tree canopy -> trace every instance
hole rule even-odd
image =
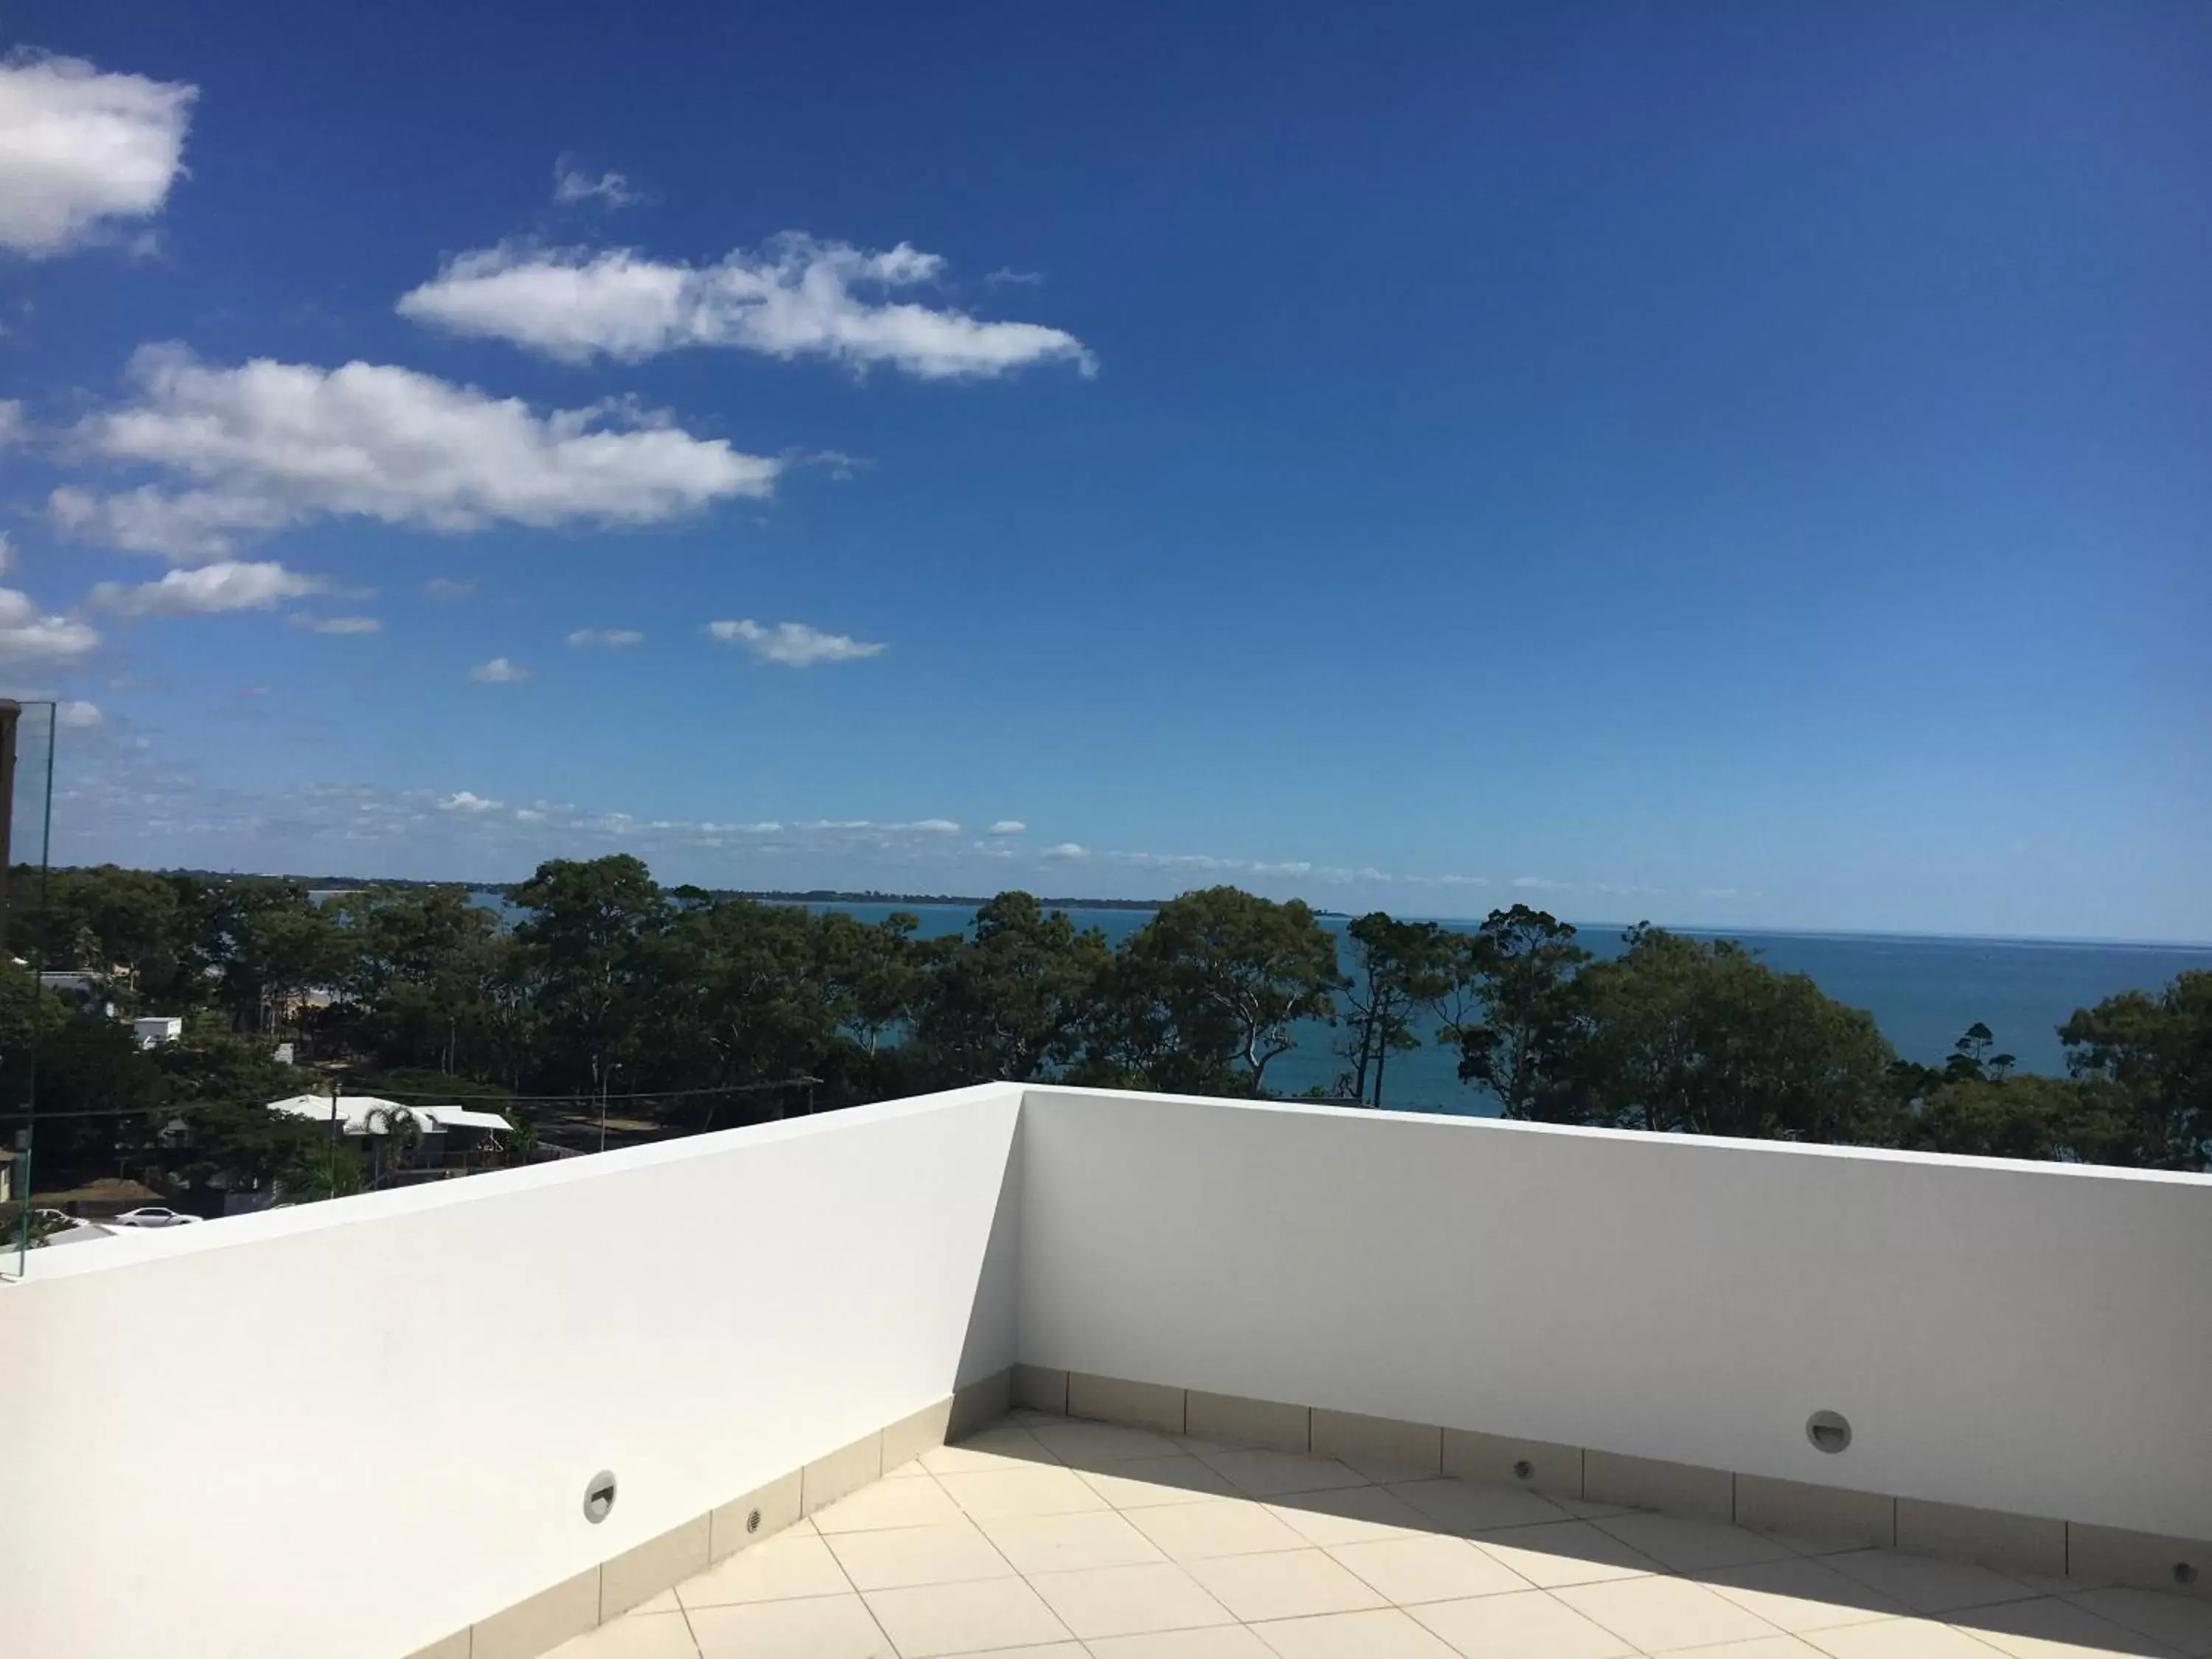
[[[348,1091],[498,1100],[529,1139],[558,1102],[621,1101],[624,1116],[680,1133],[992,1079],[1056,1079],[1179,1092],[1266,1095],[1276,1062],[1299,1043],[1330,1043],[1346,1066],[1331,1097],[1384,1106],[1391,1060],[1431,1040],[1455,1048],[1471,1107],[1542,1121],[2197,1170],[2212,1167],[2212,972],[2110,998],[2063,1024],[2069,1076],[2025,1076],[1978,1024],[1940,1066],[1900,1062],[1870,1018],[1732,941],[1701,941],[1640,925],[1601,960],[1565,921],[1517,903],[1467,931],[1372,912],[1334,929],[1305,906],[1215,886],[1165,902],[1117,946],[1026,892],[1000,893],[960,933],[925,939],[912,913],[867,922],[843,913],[661,887],[637,859],[549,861],[517,888],[512,927],[458,887],[376,888],[318,898],[296,882],[100,869],[53,872],[44,906],[18,903],[11,944],[91,981],[94,1013],[81,1013],[21,967],[0,962],[0,1115],[20,1122],[36,1060],[41,1179],[127,1172],[193,1188],[222,1174],[304,1192],[346,1191],[390,1172],[355,1167],[315,1127],[270,1118],[266,1102],[348,1079]],[[98,1008],[185,1015],[185,1040],[148,1050]],[[275,1059],[280,1036],[307,1066]]]

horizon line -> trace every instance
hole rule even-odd
[[[1751,924],[1740,927],[1699,922],[1648,923],[1666,932],[1718,937],[1765,936],[2212,951],[2212,939],[1995,933],[1951,933],[1918,930]],[[885,902],[974,909],[996,895],[919,894],[870,888],[747,889],[680,883],[674,885],[699,886],[714,895],[777,902]],[[413,877],[308,877],[289,872],[228,870],[179,866],[155,867],[149,873],[293,880],[325,892],[353,886],[441,886],[485,892],[520,884],[523,878],[472,880]],[[1067,909],[1159,909],[1169,899],[1033,894],[1040,904]],[[1401,920],[1479,925],[1484,917],[1383,911]],[[1613,920],[1560,918],[1579,931],[1623,930],[1638,923]],[[1316,915],[1352,918],[1360,912],[1302,899]],[[101,865],[56,865],[53,869],[90,870]],[[111,862],[104,867],[138,868]]]

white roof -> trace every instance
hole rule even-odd
[[[432,1105],[419,1109],[420,1112],[433,1118],[440,1125],[446,1127],[472,1127],[500,1132],[511,1132],[514,1126],[500,1114],[447,1105]]]
[[[342,1133],[349,1135],[383,1133],[390,1115],[402,1114],[413,1117],[422,1133],[436,1133],[454,1126],[511,1133],[514,1126],[501,1115],[450,1105],[410,1105],[374,1096],[339,1096],[334,1103],[331,1096],[304,1094],[270,1103],[267,1109],[326,1124],[337,1115]]]

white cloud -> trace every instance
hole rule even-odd
[[[6,532],[0,532],[0,574],[13,570],[17,561],[17,555],[11,538]]]
[[[379,634],[383,630],[383,623],[376,617],[356,616],[315,617],[302,613],[295,613],[290,619],[292,626],[310,631],[330,635],[365,635]]]
[[[479,683],[498,684],[518,684],[531,678],[532,671],[504,657],[496,657],[470,669],[468,678]]]
[[[19,399],[0,399],[0,447],[22,441],[27,434],[28,423],[24,404]]]
[[[611,210],[638,204],[645,198],[641,193],[632,190],[624,174],[609,170],[595,178],[563,158],[555,165],[553,200],[562,205],[575,205],[594,201]]]
[[[784,621],[769,627],[749,618],[709,622],[705,631],[718,643],[742,645],[757,660],[799,669],[821,662],[847,661],[878,656],[888,648],[884,643],[860,641],[846,635],[826,633],[803,623]]]
[[[893,831],[908,831],[933,835],[952,835],[960,832],[961,825],[957,822],[942,818],[929,818],[889,824],[884,827]]]
[[[97,705],[87,701],[71,700],[58,703],[56,718],[60,726],[70,729],[90,729],[102,726],[106,719],[103,712]]]
[[[1089,849],[1079,844],[1071,842],[1060,843],[1045,849],[1042,856],[1050,860],[1069,861],[1086,860],[1091,856]]]
[[[471,815],[476,815],[495,811],[503,804],[499,800],[479,796],[471,792],[464,790],[440,799],[437,804],[441,811]]]
[[[1513,879],[1510,884],[1517,890],[1540,891],[1563,891],[1571,890],[1575,884],[1570,882],[1535,876],[1522,876]]]
[[[635,646],[642,642],[645,637],[641,631],[627,629],[585,629],[574,631],[567,635],[567,643],[573,647],[596,647],[619,649]]]
[[[129,74],[103,73],[82,59],[19,52],[0,61],[0,246],[35,258],[58,253],[79,244],[112,221],[142,219],[159,211],[181,168],[181,153],[196,88]]]
[[[272,531],[325,515],[347,515],[443,532],[469,532],[504,522],[543,528],[580,522],[627,526],[668,520],[730,498],[768,496],[783,463],[734,451],[725,439],[700,440],[646,413],[605,404],[539,415],[521,399],[496,398],[407,369],[356,362],[334,370],[258,359],[233,368],[204,363],[179,346],[143,347],[132,359],[135,402],[81,422],[76,434],[85,448],[107,459],[155,467],[191,485],[179,491],[150,485],[103,496],[74,487],[54,491],[49,510],[61,527],[113,545],[191,562],[225,557],[240,533]]]
[[[1030,323],[981,321],[957,311],[873,295],[932,282],[945,262],[902,243],[886,252],[872,252],[792,232],[757,252],[736,250],[718,264],[703,267],[655,261],[633,250],[545,249],[512,244],[462,254],[397,303],[400,314],[459,333],[497,337],[564,361],[580,363],[599,355],[631,362],[686,346],[734,347],[777,357],[823,356],[860,368],[888,363],[921,378],[992,377],[1038,362],[1072,362],[1086,375],[1095,373],[1095,359],[1080,341],[1063,330]]]
[[[988,833],[993,836],[1019,836],[1025,832],[1027,827],[1024,821],[1004,819],[994,822],[989,828]]]
[[[453,601],[468,598],[475,592],[477,585],[472,581],[457,580],[441,576],[430,579],[424,586],[424,594],[434,600]]]
[[[104,581],[92,590],[91,603],[132,617],[169,617],[270,608],[286,600],[319,592],[325,585],[319,579],[292,571],[279,562],[224,561],[192,568],[170,570],[157,582],[133,585]]]

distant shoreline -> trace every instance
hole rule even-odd
[[[521,882],[482,881],[223,871],[177,867],[152,872],[208,879],[260,879],[291,881],[315,891],[333,892],[381,888],[410,889],[461,888],[510,900]],[[760,890],[698,888],[714,899],[738,898],[781,902],[888,904],[975,909],[988,902],[991,896],[901,893],[866,890]],[[1037,902],[1047,908],[1157,912],[1168,900],[1040,896]],[[1315,915],[1346,919],[1351,912],[1316,908]]]
[[[1798,927],[1751,923],[1724,925],[1701,923],[1657,923],[1664,931],[1692,936],[1737,939],[1750,936],[1860,940],[2197,951],[2212,951],[2212,940],[2104,937],[1958,933]],[[510,899],[520,882],[324,875],[175,867],[149,872],[216,879],[249,878],[288,880],[319,891],[374,888],[418,889],[457,887]],[[700,889],[715,898],[738,897],[781,902],[863,903],[975,908],[987,902],[987,896],[908,894],[846,890],[746,890]],[[1151,912],[1159,910],[1167,900],[1039,896],[1040,904],[1051,908]],[[1581,933],[1592,933],[1619,930],[1630,924],[1621,921],[1568,919]],[[1481,916],[1410,918],[1479,926]],[[1346,920],[1354,914],[1342,909],[1315,908],[1316,916]],[[95,866],[56,866],[58,869]]]

